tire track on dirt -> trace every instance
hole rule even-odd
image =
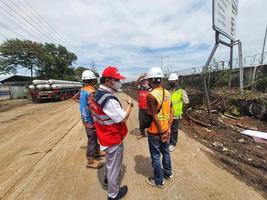
[[[28,176],[33,168],[40,162],[41,162],[50,151],[54,151],[53,150],[59,143],[63,141],[63,140],[70,132],[80,121],[80,117],[73,125],[64,135],[60,137],[58,141],[55,143],[54,144],[52,148],[44,152],[39,152],[43,154],[30,168],[26,171],[25,172],[18,180],[18,181],[13,184],[3,195],[0,199],[4,199],[11,191],[12,193],[12,190]]]

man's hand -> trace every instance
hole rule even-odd
[[[167,131],[160,136],[162,142],[165,143],[169,141],[170,137],[171,130],[169,128]]]
[[[130,96],[128,96],[126,100],[127,103],[132,105],[133,104],[132,100]]]
[[[94,128],[93,124],[91,123],[85,123],[87,122],[83,123],[86,128]]]
[[[170,139],[171,129],[169,127],[166,133],[168,138],[168,141]]]
[[[145,78],[147,74],[145,73],[141,75],[140,78],[140,79],[144,79]]]

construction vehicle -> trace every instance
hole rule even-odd
[[[32,100],[34,103],[38,103],[45,100],[59,100],[61,101],[69,99],[73,97],[79,91],[82,86],[83,85],[79,82],[75,82],[71,81],[59,80],[49,79],[51,80],[33,80],[32,85],[28,86],[29,90]]]

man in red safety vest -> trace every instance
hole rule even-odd
[[[108,185],[108,200],[115,200],[120,199],[127,194],[128,188],[126,185],[120,188],[119,183],[119,176],[121,169],[123,154],[123,140],[127,133],[127,129],[126,122],[130,114],[133,104],[131,99],[129,96],[126,100],[127,104],[127,108],[124,110],[120,102],[113,94],[121,88],[121,80],[125,79],[118,71],[116,67],[108,66],[103,72],[100,81],[101,84],[99,88],[92,99],[90,104],[91,110],[93,114],[94,119],[94,123],[99,141],[101,150],[103,150],[106,154],[106,171],[104,179],[104,185]]]
[[[141,139],[141,138],[145,137],[145,130],[144,123],[146,115],[147,109],[147,96],[152,90],[148,83],[148,80],[145,78],[146,74],[142,74],[137,80],[135,83],[135,84],[138,88],[138,98],[139,116],[138,114],[139,126],[140,133],[137,137],[137,139]]]

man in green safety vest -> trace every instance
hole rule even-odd
[[[189,103],[189,99],[187,94],[186,91],[181,88],[178,83],[178,75],[175,73],[171,73],[168,78],[168,80],[170,88],[171,98],[172,104],[174,111],[174,118],[171,127],[171,131],[170,142],[169,151],[171,152],[175,150],[178,138],[178,135],[179,121],[182,117],[183,112],[183,108],[184,104],[188,104]]]

